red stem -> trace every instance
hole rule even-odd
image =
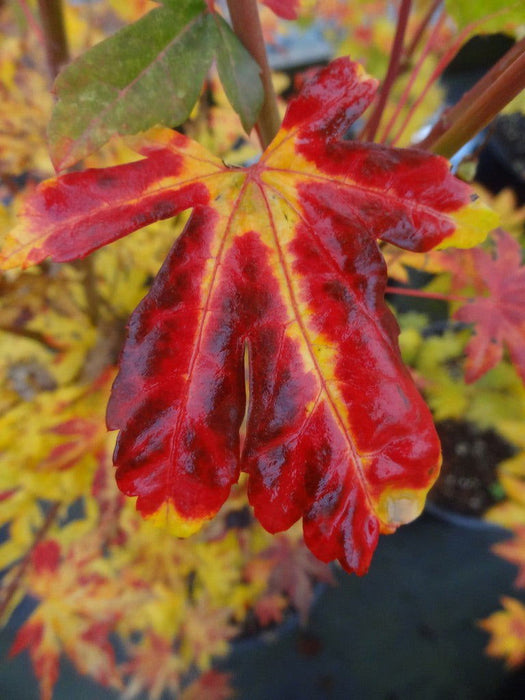
[[[38,6],[44,35],[48,67],[52,79],[54,79],[63,65],[69,60],[69,53],[64,21],[62,0],[38,0]]]
[[[405,131],[416,110],[424,100],[428,92],[436,81],[437,81],[456,55],[466,39],[478,27],[484,22],[478,21],[465,27],[445,53],[431,75],[426,85],[411,107],[409,111],[395,135],[391,140],[391,145],[395,145]]]
[[[411,8],[412,0],[402,0],[399,12],[397,26],[386,76],[380,90],[377,101],[371,115],[360,136],[360,140],[374,141],[385,106],[394,83],[398,75],[403,51],[403,44]]]
[[[399,295],[430,299],[439,300],[450,302],[467,302],[471,301],[470,298],[457,295],[450,295],[434,292],[427,292],[422,290],[399,287],[395,287],[387,286],[385,290],[385,294],[395,294]]]
[[[418,146],[440,154],[446,157],[450,157],[489,123],[525,86],[525,37],[512,47],[476,84],[472,89],[465,93],[458,103],[444,113],[428,135]]]
[[[410,95],[410,92],[430,51],[431,51],[447,15],[442,11],[424,48],[416,64],[411,73],[410,78],[407,84],[392,116],[384,130],[380,143],[384,143],[388,138],[398,118]],[[405,128],[408,122],[406,119],[404,125]]]
[[[403,59],[407,63],[411,58],[420,42],[424,32],[438,8],[443,2],[443,0],[434,0],[416,30],[412,39],[404,52]]]
[[[28,25],[31,29],[37,38],[37,39],[45,49],[46,45],[44,34],[42,28],[36,19],[28,4],[27,0],[18,0]]]

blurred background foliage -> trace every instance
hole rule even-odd
[[[171,539],[135,514],[134,503],[116,491],[111,460],[114,435],[106,433],[104,414],[129,314],[144,296],[186,216],[154,224],[99,251],[77,264],[47,264],[25,271],[0,275],[0,527],[1,611],[5,625],[13,615],[18,628],[11,653],[28,649],[44,700],[51,698],[62,654],[81,672],[131,698],[145,694],[156,700],[166,691],[184,698],[230,698],[233,680],[210,669],[214,657],[226,654],[231,640],[281,622],[292,610],[305,620],[318,582],[332,583],[332,571],[313,557],[303,545],[300,526],[277,536],[269,535],[253,520],[242,481],[215,520],[190,540]],[[499,434],[512,452],[495,475],[495,503],[485,517],[513,530],[513,537],[495,550],[520,568],[517,585],[525,586],[525,395],[522,366],[507,354],[473,383],[465,377],[465,359],[473,328],[456,318],[459,309],[475,296],[486,297],[491,287],[479,274],[471,252],[433,252],[421,257],[383,246],[390,273],[390,297],[401,326],[400,342],[403,355],[438,422],[461,421]],[[36,2],[4,2],[0,2],[0,233],[11,228],[21,197],[53,172],[46,145],[46,126],[53,110],[52,79],[48,69]],[[446,3],[451,15],[432,2],[416,1],[406,36],[413,37],[378,128],[377,139],[405,147],[435,115],[445,99],[444,87],[435,80],[460,46],[481,30],[518,32],[514,16],[496,17],[485,27],[471,1]],[[333,0],[300,3],[300,21],[288,24],[261,6],[263,25],[271,56],[283,56],[299,34],[313,31],[329,57],[348,53],[379,78],[385,76],[395,29],[395,7],[385,0],[351,3]],[[244,134],[238,116],[230,109],[216,74],[211,73],[191,116],[181,129],[230,163],[244,163],[257,155],[257,141]],[[70,56],[78,55],[126,23],[135,21],[155,5],[147,0],[100,0],[63,3]],[[525,608],[518,600],[504,599],[503,608],[481,624],[492,635],[488,651],[515,666],[525,661]],[[494,193],[477,184],[479,194],[499,212],[506,237],[524,245],[525,204],[508,188]],[[308,61],[287,67],[282,59],[274,78],[282,109],[310,66]],[[100,151],[85,158],[83,167],[97,167],[129,161],[133,157],[121,143],[113,140]],[[403,288],[417,289],[417,305],[407,306]],[[486,255],[497,263],[494,240],[486,241]],[[431,23],[422,23],[432,8],[438,12]]]

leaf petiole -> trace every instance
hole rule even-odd
[[[424,140],[417,145],[449,158],[488,124],[525,86],[525,37],[514,45],[459,101],[456,105],[445,112]]]
[[[38,0],[38,5],[44,37],[48,67],[52,80],[56,77],[60,69],[69,59],[69,51],[65,28],[62,0]]]
[[[399,74],[403,52],[403,45],[410,12],[412,4],[412,0],[402,0],[399,11],[397,25],[386,76],[378,94],[378,99],[367,123],[363,129],[360,136],[361,140],[374,141],[387,101],[394,83]]]
[[[427,292],[422,290],[400,287],[387,286],[385,290],[385,294],[391,294],[407,296],[452,302],[459,302],[466,303],[472,301],[472,298],[459,295],[452,295],[434,292]]]

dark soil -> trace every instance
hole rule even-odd
[[[440,476],[429,494],[429,500],[440,507],[463,515],[480,516],[503,496],[497,477],[497,468],[500,462],[514,455],[514,449],[497,433],[491,429],[481,430],[472,423],[448,420],[437,424],[436,427],[442,443],[443,463]]]

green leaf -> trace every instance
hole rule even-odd
[[[472,2],[472,0],[446,0],[446,10],[455,20],[460,28],[465,27],[470,23],[489,18],[487,22],[480,23],[479,30],[489,32],[514,29],[519,25],[525,23],[525,6],[522,1],[509,4],[508,0],[484,0],[484,2]]]
[[[108,39],[95,46],[63,70],[56,81],[55,89],[59,99],[52,116],[49,131],[50,150],[55,167],[59,170],[70,166],[105,143],[114,133],[130,134],[145,130],[156,124],[175,126],[183,122],[188,116],[199,95],[202,83],[213,59],[217,34],[213,16],[205,11],[206,7],[204,0],[180,0],[155,9],[133,24],[124,28]]]
[[[163,0],[162,7],[156,8],[139,20],[92,48],[62,71],[54,85],[58,97],[49,128],[49,140],[52,159],[57,170],[69,167],[104,144],[114,134],[134,134],[159,124],[174,127],[187,119],[199,96],[202,84],[214,58],[217,58],[219,74],[230,102],[239,115],[246,131],[250,131],[256,121],[263,99],[263,89],[258,66],[227,24],[219,15],[209,12],[204,0]]]
[[[55,167],[60,170],[73,164],[101,146],[114,134],[133,134],[147,129],[156,124],[175,126],[186,119],[197,99],[205,76],[213,59],[214,39],[214,24],[212,16],[203,12],[206,6],[203,0],[183,0],[172,7],[165,6],[154,9],[144,17],[92,48],[71,64],[58,76],[55,86],[59,99],[52,116],[49,131],[50,150]]]
[[[256,122],[264,98],[259,66],[245,48],[227,23],[216,14],[216,25],[219,37],[217,45],[217,66],[220,78],[229,101],[241,119],[242,125],[246,132],[250,132]]]

